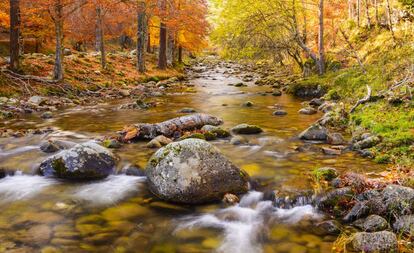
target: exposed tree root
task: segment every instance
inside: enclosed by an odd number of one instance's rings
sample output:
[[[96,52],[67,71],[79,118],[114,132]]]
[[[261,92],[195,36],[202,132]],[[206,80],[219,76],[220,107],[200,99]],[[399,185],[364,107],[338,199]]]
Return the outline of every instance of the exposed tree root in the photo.
[[[353,113],[358,106],[367,102],[371,99],[372,91],[371,87],[369,85],[365,86],[367,87],[367,95],[363,98],[357,101],[357,103],[351,108],[350,113]]]

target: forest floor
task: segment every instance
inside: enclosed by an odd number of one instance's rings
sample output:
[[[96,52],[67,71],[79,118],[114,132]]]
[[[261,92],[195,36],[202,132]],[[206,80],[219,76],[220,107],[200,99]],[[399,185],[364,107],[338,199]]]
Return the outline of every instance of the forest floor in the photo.
[[[69,98],[82,92],[89,91],[96,91],[105,88],[113,88],[124,89],[131,85],[153,81],[157,82],[163,80],[173,77],[178,77],[182,76],[182,71],[180,67],[163,70],[156,69],[156,55],[148,54],[147,65],[147,71],[145,75],[139,73],[136,69],[136,55],[127,50],[126,52],[108,53],[107,58],[107,65],[105,69],[102,69],[100,63],[100,53],[94,53],[74,52],[64,58],[65,78],[61,85],[45,84],[34,81],[26,80],[26,85],[20,81],[12,80],[3,73],[0,73],[0,97],[12,97],[16,98],[34,95],[42,95],[46,96],[55,95],[64,95]],[[51,79],[54,65],[54,55],[49,55],[34,53],[22,56],[21,68],[20,73],[26,75],[32,75]],[[0,68],[7,68],[6,58],[0,58]],[[62,85],[65,85],[62,92]]]

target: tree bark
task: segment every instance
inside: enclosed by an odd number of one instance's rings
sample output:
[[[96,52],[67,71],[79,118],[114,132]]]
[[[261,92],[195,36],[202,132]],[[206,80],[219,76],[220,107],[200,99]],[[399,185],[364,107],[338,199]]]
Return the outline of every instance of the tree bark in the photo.
[[[137,42],[137,68],[140,73],[145,73],[146,69],[145,63],[146,43],[147,43],[146,39],[147,23],[146,10],[146,5],[145,1],[140,1],[138,7],[138,12],[137,17],[138,21]]]
[[[55,15],[54,19],[55,27],[56,47],[55,52],[55,61],[53,77],[54,80],[63,80],[63,49],[63,18],[64,20],[63,13],[63,6],[60,0],[58,0],[55,4],[54,8],[55,10]]]
[[[376,25],[379,26],[380,24],[379,12],[378,7],[378,0],[374,0],[375,12]]]
[[[19,0],[10,0],[10,69],[13,71],[17,71],[19,68],[20,41],[20,24],[21,26],[20,19],[20,5]]]
[[[369,12],[369,0],[365,0],[365,9],[367,21],[367,25],[368,29],[371,29],[371,20]]]
[[[324,0],[320,0],[319,5],[319,30],[318,43],[319,63],[319,74],[322,75],[325,73],[325,59],[324,40]]]
[[[178,51],[178,62],[181,63],[183,62],[182,57],[183,53],[183,49],[182,46],[179,46]]]
[[[183,116],[159,123],[153,124],[147,124],[143,123],[125,127],[121,134],[120,139],[125,142],[137,140],[148,139],[152,139],[160,135],[163,135],[167,137],[179,137],[182,133],[186,131],[190,131],[200,129],[205,125],[213,125],[215,126],[220,125],[224,122],[222,120],[216,117],[206,114],[193,114],[191,115]]]
[[[147,20],[147,24],[146,22],[147,26],[147,45],[146,49],[147,53],[151,54],[152,53],[151,42],[151,37],[149,25],[148,18]]]
[[[96,17],[97,21],[96,28],[96,36],[97,42],[96,40],[97,50],[101,51],[100,52],[101,56],[101,65],[102,69],[105,69],[106,65],[106,56],[104,40],[104,34],[103,19],[102,10],[101,6],[98,5],[96,8]]]
[[[390,1],[388,0],[386,0],[387,4],[387,15],[388,17],[389,29],[392,35],[392,37],[395,43],[395,40],[396,42],[395,35],[393,30],[392,13],[391,7],[390,5]]]
[[[166,69],[167,67],[167,29],[166,25],[162,19],[160,26],[159,47],[158,66],[158,68],[162,70]],[[161,0],[161,10],[164,11],[166,10],[166,0]]]
[[[356,9],[357,13],[357,26],[360,27],[360,12],[361,0],[357,0],[357,11]]]

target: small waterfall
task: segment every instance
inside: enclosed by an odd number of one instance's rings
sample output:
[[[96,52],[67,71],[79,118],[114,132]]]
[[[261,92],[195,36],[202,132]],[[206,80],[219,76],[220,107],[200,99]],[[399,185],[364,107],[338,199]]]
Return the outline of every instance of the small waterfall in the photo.
[[[16,201],[23,200],[31,198],[35,196],[44,190],[48,187],[54,185],[58,183],[58,181],[40,176],[24,175],[17,173],[13,176],[8,176],[0,180],[0,203],[6,203]]]
[[[139,191],[139,184],[145,181],[146,179],[145,177],[141,177],[122,175],[112,175],[107,178],[101,181],[93,183],[89,183],[82,186],[76,189],[74,193],[75,198],[88,202],[93,205],[106,205],[115,204],[120,201],[135,193]]]
[[[223,240],[216,252],[225,253],[242,253],[246,252],[253,253],[262,253],[261,243],[262,239],[266,237],[266,232],[271,224],[270,220],[279,223],[293,224],[301,221],[305,217],[313,219],[320,219],[321,215],[316,212],[315,208],[310,205],[301,205],[286,209],[275,207],[273,202],[263,200],[264,193],[255,191],[251,191],[243,197],[238,205],[222,209],[212,214],[206,214],[199,216],[191,217],[184,219],[178,227],[176,231],[184,229],[205,228],[214,228],[222,230],[223,234]],[[306,200],[300,200],[299,202]]]

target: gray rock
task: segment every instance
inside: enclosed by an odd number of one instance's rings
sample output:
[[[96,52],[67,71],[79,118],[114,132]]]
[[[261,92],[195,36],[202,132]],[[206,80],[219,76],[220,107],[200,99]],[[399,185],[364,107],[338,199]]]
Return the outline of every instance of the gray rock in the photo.
[[[316,225],[316,231],[318,234],[325,235],[339,235],[341,232],[341,225],[338,221],[334,220],[327,220],[329,221],[324,221],[317,224]]]
[[[345,187],[341,188],[335,189],[323,195],[316,201],[318,207],[324,210],[328,210],[338,205],[338,203],[352,200],[354,193],[351,187]]]
[[[217,148],[205,141],[198,139],[187,139],[182,141],[172,143],[159,150],[153,155],[148,164],[146,170],[148,181],[148,187],[153,194],[164,200],[173,202],[195,204],[221,200],[226,193],[238,194],[245,193],[248,189],[248,175],[234,165],[226,158],[221,153]]]
[[[333,145],[341,145],[345,143],[347,143],[342,135],[343,134],[337,133],[329,133],[327,139],[327,143]]]
[[[393,231],[399,234],[403,233],[412,237],[414,236],[414,215],[406,215],[398,218],[396,220],[393,225]]]
[[[322,150],[324,154],[329,155],[341,155],[342,153],[342,151],[338,149],[328,148],[327,147],[323,147]]]
[[[40,145],[40,150],[46,153],[53,153],[59,151],[61,148],[54,142],[52,141],[48,141],[43,143]]]
[[[314,108],[310,107],[306,107],[308,108],[303,108],[299,110],[299,114],[310,115],[316,114],[317,112]]]
[[[371,233],[364,232],[356,233],[352,238],[351,242],[346,246],[351,250],[359,252],[372,253],[389,253],[398,251],[398,247],[397,238],[395,234],[391,232],[386,231],[377,232]]]
[[[255,125],[241,124],[232,128],[231,131],[232,132],[235,134],[258,134],[264,131],[259,127]]]
[[[299,137],[300,139],[305,140],[325,141],[326,141],[329,133],[327,129],[327,128],[324,127],[317,124],[311,126],[300,134]]]
[[[230,141],[230,144],[235,145],[239,145],[248,144],[248,141],[245,137],[238,135],[237,136],[233,136]]]
[[[388,214],[396,216],[399,216],[408,214],[412,214],[414,211],[414,189],[398,185],[389,185],[382,191],[383,201],[387,209]]]
[[[273,115],[276,116],[283,116],[289,114],[284,110],[277,110],[273,112]]]
[[[253,107],[254,105],[254,103],[250,101],[247,101],[243,103],[242,106],[245,107]]]
[[[320,98],[315,98],[313,99],[309,102],[310,107],[311,106],[318,107],[322,105],[324,102],[324,100]]]
[[[378,215],[369,215],[363,222],[361,228],[366,232],[376,232],[385,230],[389,229],[389,225],[387,221],[382,217]]]
[[[64,48],[63,51],[64,56],[67,56],[72,55],[72,51],[68,48]]]
[[[351,209],[343,218],[343,221],[346,222],[352,222],[363,217],[365,217],[370,213],[370,209],[368,203],[367,205],[367,201],[360,201],[362,202],[357,202]]]
[[[41,116],[41,118],[45,119],[49,119],[53,118],[53,114],[50,112],[44,112]]]
[[[354,150],[358,150],[370,148],[375,146],[379,143],[381,142],[380,138],[376,136],[371,136],[364,139],[353,144],[353,148]]]
[[[145,175],[145,171],[135,166],[126,166],[122,171],[123,174],[130,176],[144,177]]]
[[[161,148],[163,146],[158,140],[154,139],[150,141],[146,144],[147,149],[148,148],[155,149]]]
[[[43,104],[45,104],[43,103],[47,100],[46,99],[45,97],[37,96],[33,96],[29,98],[28,103],[39,106]]]
[[[112,174],[115,164],[115,157],[110,151],[94,142],[91,141],[86,143],[77,145],[70,149],[62,151],[55,155],[45,160],[40,164],[39,169],[40,174],[46,176],[74,180],[87,180],[100,179]]]
[[[273,96],[281,96],[282,94],[282,92],[281,91],[276,89],[276,91],[275,89],[272,93]]]
[[[179,113],[196,113],[197,111],[195,109],[191,108],[184,108],[180,110],[179,109]]]

